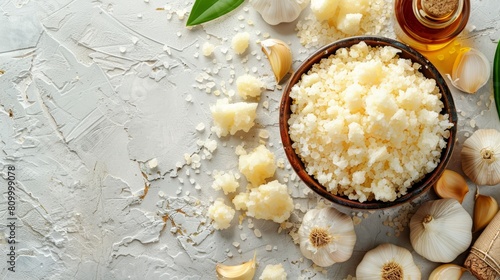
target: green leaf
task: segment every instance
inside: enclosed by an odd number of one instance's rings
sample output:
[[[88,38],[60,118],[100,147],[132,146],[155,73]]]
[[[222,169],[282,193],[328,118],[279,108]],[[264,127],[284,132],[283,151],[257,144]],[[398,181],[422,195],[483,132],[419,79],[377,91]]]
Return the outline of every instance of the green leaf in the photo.
[[[245,1],[243,0],[196,0],[193,6],[186,24],[187,26],[191,26],[200,24],[217,18],[235,9]]]
[[[493,63],[493,80],[494,98],[496,106],[497,111],[500,117],[500,42],[499,40],[496,50]]]

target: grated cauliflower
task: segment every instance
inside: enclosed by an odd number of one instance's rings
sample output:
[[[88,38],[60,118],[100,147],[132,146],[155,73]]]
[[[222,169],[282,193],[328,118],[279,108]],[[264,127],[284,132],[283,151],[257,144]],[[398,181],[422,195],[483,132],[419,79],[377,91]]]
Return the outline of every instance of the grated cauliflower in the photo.
[[[235,196],[233,203],[237,210],[246,210],[246,215],[260,219],[271,220],[277,223],[283,222],[289,218],[294,208],[293,200],[292,199],[288,192],[287,186],[275,180],[252,189],[247,193],[241,193]]]
[[[214,228],[219,230],[228,228],[235,214],[235,210],[223,202],[222,199],[217,199],[208,209],[208,214],[209,218],[215,222],[213,224]]]
[[[214,122],[214,125],[211,130],[216,133],[218,137],[226,136],[229,134],[234,135],[238,131],[243,131],[248,132],[253,127],[256,116],[257,103],[247,103],[245,102],[229,103],[228,98],[218,99],[215,105],[210,106],[210,108]]]
[[[290,96],[293,100],[292,114],[288,122],[290,136],[293,142],[292,146],[306,166],[306,171],[315,178],[332,193],[346,196],[353,200],[365,201],[369,200],[392,201],[405,194],[412,185],[436,167],[449,134],[448,130],[453,124],[448,121],[448,116],[440,113],[443,107],[441,96],[435,80],[426,78],[418,71],[420,65],[397,56],[398,50],[391,47],[368,47],[364,41],[349,48],[340,49],[333,55],[313,66],[291,90]]]
[[[273,153],[267,149],[264,145],[260,145],[249,153],[240,155],[239,160],[239,170],[253,186],[257,186],[265,182],[266,179],[274,176],[276,169],[275,157]]]

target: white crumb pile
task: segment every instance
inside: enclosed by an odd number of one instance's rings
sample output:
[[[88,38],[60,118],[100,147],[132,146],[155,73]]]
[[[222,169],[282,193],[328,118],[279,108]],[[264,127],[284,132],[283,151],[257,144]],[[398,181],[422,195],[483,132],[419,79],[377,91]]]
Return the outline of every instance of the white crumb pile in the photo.
[[[265,267],[260,277],[259,276],[259,280],[286,280],[287,278],[287,274],[284,269],[283,265],[281,263],[274,265],[269,264]]]
[[[393,12],[393,0],[358,0],[354,1],[346,0],[317,0],[311,2],[312,10],[301,20],[296,25],[297,35],[302,45],[308,48],[316,48],[328,44],[345,37],[359,35],[378,35],[392,38],[395,37],[392,30],[391,23]],[[324,2],[317,5],[319,11],[326,11],[335,5],[335,10],[326,14],[319,12],[315,13],[313,2]],[[362,8],[356,7],[357,2],[366,2],[367,8]]]
[[[290,136],[293,142],[292,146],[305,164],[307,172],[314,177],[332,193],[346,196],[350,199],[362,202],[369,200],[392,201],[405,194],[412,184],[434,169],[439,162],[442,149],[446,147],[446,140],[449,136],[449,129],[453,124],[448,121],[448,116],[439,114],[443,107],[440,93],[435,80],[426,78],[418,71],[420,65],[398,57],[399,50],[392,47],[382,47],[372,48],[362,42],[349,48],[339,49],[336,53],[314,65],[291,90],[290,95],[293,100],[292,114],[289,120]]]

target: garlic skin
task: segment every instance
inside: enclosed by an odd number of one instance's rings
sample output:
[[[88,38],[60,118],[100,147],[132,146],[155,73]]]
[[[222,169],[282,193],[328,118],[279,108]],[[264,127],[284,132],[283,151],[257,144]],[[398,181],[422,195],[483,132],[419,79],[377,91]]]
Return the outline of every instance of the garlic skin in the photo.
[[[490,75],[490,63],[484,54],[477,50],[472,48],[462,48],[459,53],[454,63],[451,75],[447,74],[447,76],[455,87],[460,90],[471,94],[475,93],[483,86],[484,86],[489,79]]]
[[[359,264],[356,269],[356,280],[379,280],[390,279],[413,280],[417,280],[421,279],[421,272],[415,264],[412,255],[409,250],[389,243],[385,243],[367,252]]]
[[[340,212],[334,208],[330,207],[319,209],[311,209],[304,215],[301,226],[298,231],[300,244],[300,249],[304,257],[312,260],[317,265],[323,267],[327,267],[339,262],[343,262],[347,260],[351,257],[356,240],[356,236],[352,219],[347,215]]]
[[[410,240],[413,247],[417,253],[430,261],[448,263],[454,260],[458,255],[467,250],[472,240],[472,218],[468,213],[456,199],[449,198],[430,201],[423,203],[412,217],[410,221]]]
[[[309,0],[250,0],[250,3],[254,9],[258,12],[267,23],[271,25],[276,25],[280,23],[289,22],[296,20],[304,8],[309,4]]]
[[[290,70],[293,62],[292,59],[292,54],[290,49],[288,45],[284,42],[280,40],[276,39],[267,39],[261,42],[261,46],[262,50],[267,57],[269,61],[277,82],[278,83],[283,79]]]
[[[479,129],[472,134],[469,138],[465,140],[461,152],[462,171],[476,184],[481,185],[495,185],[500,183],[500,132],[494,129]]]
[[[256,254],[254,253],[253,259],[243,263],[239,265],[230,266],[221,264],[217,264],[216,266],[217,280],[252,280],[255,273],[256,265]]]
[[[499,207],[497,202],[493,197],[484,195],[477,193],[475,197],[474,213],[473,218],[473,232],[479,231],[485,228],[490,222],[494,217],[499,210]]]
[[[433,270],[429,277],[429,280],[459,280],[460,278],[466,270],[465,268],[455,264],[444,264],[439,266]]]

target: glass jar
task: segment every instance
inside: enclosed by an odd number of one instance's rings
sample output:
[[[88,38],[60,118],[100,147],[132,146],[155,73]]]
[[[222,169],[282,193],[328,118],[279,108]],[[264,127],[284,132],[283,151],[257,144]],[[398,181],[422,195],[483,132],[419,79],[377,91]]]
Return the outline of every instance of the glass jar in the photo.
[[[462,32],[468,22],[470,11],[470,0],[395,0],[395,25],[394,25],[396,36],[402,41],[418,50],[427,51],[433,51],[441,49],[448,44]]]

